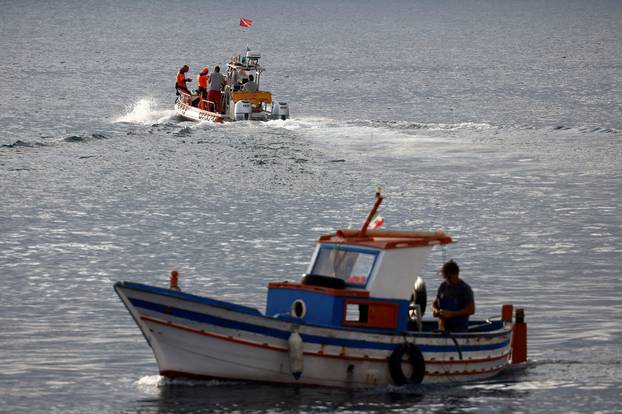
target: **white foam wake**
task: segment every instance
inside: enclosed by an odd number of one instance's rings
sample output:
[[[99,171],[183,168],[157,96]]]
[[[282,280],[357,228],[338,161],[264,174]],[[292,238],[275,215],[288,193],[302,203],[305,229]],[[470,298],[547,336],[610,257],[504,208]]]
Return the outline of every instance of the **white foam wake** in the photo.
[[[165,381],[165,378],[159,375],[147,375],[149,376],[144,376],[139,379],[135,382],[138,386],[149,387],[158,387],[162,385]]]
[[[166,122],[176,115],[174,109],[162,109],[158,108],[158,104],[154,98],[146,97],[147,98],[142,98],[133,104],[127,106],[125,114],[115,119],[114,122],[120,122],[140,124],[150,124]]]
[[[326,128],[357,127],[364,127],[377,129],[398,130],[419,130],[442,131],[446,130],[450,131],[461,130],[482,130],[497,129],[497,127],[487,123],[464,122],[460,123],[424,123],[408,121],[393,121],[371,120],[360,119],[346,120],[339,120],[322,117],[295,117],[284,121],[280,120],[276,120],[268,121],[265,125],[270,127],[279,128],[283,128],[292,130]]]
[[[210,380],[173,379],[157,375],[147,375],[138,379],[135,383],[142,391],[151,392],[160,388],[172,385],[195,386],[207,387],[218,386],[225,384],[233,384],[238,383],[232,381]]]

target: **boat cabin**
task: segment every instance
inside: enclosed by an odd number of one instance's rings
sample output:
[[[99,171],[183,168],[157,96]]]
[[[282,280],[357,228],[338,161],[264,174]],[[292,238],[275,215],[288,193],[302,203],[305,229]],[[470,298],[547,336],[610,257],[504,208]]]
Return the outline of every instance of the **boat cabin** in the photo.
[[[261,57],[260,53],[253,51],[246,51],[246,54],[235,55],[230,58],[227,66],[226,81],[230,88],[226,91],[226,95],[230,94],[233,105],[240,101],[247,101],[252,107],[254,112],[264,110],[266,106],[272,103],[272,94],[268,91],[262,91],[260,88],[260,79],[264,69],[258,62]],[[253,91],[244,90],[244,86],[250,79],[251,74],[254,79],[254,81],[257,86],[257,90]]]
[[[269,283],[266,315],[291,320],[298,320],[302,323],[338,327],[401,332],[408,330],[410,297],[416,280],[432,247],[439,244],[451,243],[451,238],[443,232],[413,232],[346,229],[320,237],[306,274],[299,283],[285,282]]]
[[[245,83],[249,81],[249,75],[252,75],[255,83],[259,86],[261,74],[264,70],[259,63],[261,56],[260,52],[248,51],[245,54],[235,55],[230,58],[227,66],[226,80],[233,90],[239,90]]]

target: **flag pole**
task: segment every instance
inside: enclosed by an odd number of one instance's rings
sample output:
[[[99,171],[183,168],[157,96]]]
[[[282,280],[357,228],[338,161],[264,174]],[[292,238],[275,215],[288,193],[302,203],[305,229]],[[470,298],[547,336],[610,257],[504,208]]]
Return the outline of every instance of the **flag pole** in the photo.
[[[374,205],[368,215],[359,232],[359,237],[363,238],[366,237],[366,233],[369,225],[372,219],[376,213],[379,207],[383,200],[383,197],[381,193],[381,189],[378,188],[375,195],[375,201]]]

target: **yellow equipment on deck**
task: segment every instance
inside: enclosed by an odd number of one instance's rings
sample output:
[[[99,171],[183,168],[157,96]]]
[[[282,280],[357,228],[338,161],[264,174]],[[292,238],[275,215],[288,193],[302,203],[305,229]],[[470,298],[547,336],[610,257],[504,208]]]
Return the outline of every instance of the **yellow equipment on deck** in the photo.
[[[232,94],[232,98],[234,102],[238,101],[243,100],[250,102],[254,106],[259,106],[263,103],[272,103],[272,97],[271,92],[265,91],[259,91],[255,92],[247,91],[234,91]]]

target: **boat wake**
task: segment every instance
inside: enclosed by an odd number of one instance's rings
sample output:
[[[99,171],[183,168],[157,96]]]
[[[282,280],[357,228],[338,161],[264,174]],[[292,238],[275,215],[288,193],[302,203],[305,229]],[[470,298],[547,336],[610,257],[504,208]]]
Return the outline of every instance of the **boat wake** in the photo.
[[[153,390],[170,386],[180,386],[193,387],[197,386],[204,387],[219,386],[223,385],[240,384],[240,382],[231,381],[211,380],[174,379],[165,377],[158,375],[147,375],[138,379],[135,383],[138,387],[146,391]]]
[[[407,121],[362,119],[342,120],[320,117],[303,117],[299,118],[292,118],[284,121],[280,120],[272,120],[263,124],[273,128],[282,128],[290,130],[320,129],[331,128],[367,128],[405,132],[457,132],[461,131],[468,132],[480,132],[517,131],[537,129],[541,130],[561,133],[566,131],[587,134],[619,134],[619,130],[613,128],[594,126],[578,126],[574,127],[555,125],[544,127],[537,127],[529,125],[496,125],[484,122],[435,123]]]
[[[472,134],[474,129],[478,131],[495,128],[487,124],[463,124],[459,125],[441,124],[425,124],[390,121],[360,120],[338,120],[326,118],[312,117],[314,118],[296,118],[285,120],[276,120],[265,122],[263,128],[285,129],[295,134],[304,136],[312,141],[333,145],[336,141],[344,144],[357,154],[370,153],[371,150],[392,153],[397,151],[404,155],[404,149],[414,144],[426,146],[448,143],[455,144],[466,140]],[[456,133],[457,129],[464,130],[464,133]]]
[[[552,125],[548,127],[537,127],[526,125],[519,126],[515,125],[510,126],[496,125],[485,122],[436,123],[409,121],[362,119],[340,120],[317,116],[299,117],[284,120],[271,120],[264,122],[238,122],[226,124],[228,128],[254,129],[269,128],[311,133],[329,130],[336,132],[340,130],[346,133],[371,131],[382,132],[397,132],[410,135],[423,133],[432,134],[463,133],[467,134],[480,133],[496,133],[501,130],[508,131],[515,131],[541,129],[559,133],[566,132],[588,134],[616,134],[621,132],[613,128],[588,126],[578,127],[572,127],[561,125]],[[161,104],[153,97],[143,97],[126,107],[124,114],[113,119],[113,123],[123,123],[147,125],[166,124],[175,120],[177,116],[174,109],[162,109],[169,107]],[[194,124],[203,126],[212,122],[201,122]]]
[[[124,115],[118,117],[113,120],[116,123],[123,123],[142,124],[147,125],[164,123],[176,117],[176,112],[172,109],[160,109],[156,99],[149,97],[142,98],[133,104],[127,106]]]
[[[497,127],[487,123],[476,123],[472,122],[454,123],[423,123],[404,121],[366,120],[357,119],[341,121],[329,118],[317,117],[306,117],[302,118],[294,118],[286,120],[272,120],[265,123],[268,127],[283,128],[293,130],[309,129],[330,128],[364,128],[385,129],[406,131],[407,130],[428,130],[432,131],[439,130],[445,131],[450,130],[459,130],[463,129],[472,130],[484,130],[497,129]]]

